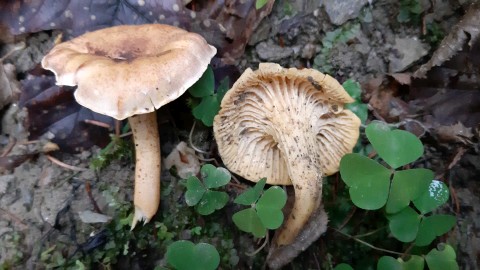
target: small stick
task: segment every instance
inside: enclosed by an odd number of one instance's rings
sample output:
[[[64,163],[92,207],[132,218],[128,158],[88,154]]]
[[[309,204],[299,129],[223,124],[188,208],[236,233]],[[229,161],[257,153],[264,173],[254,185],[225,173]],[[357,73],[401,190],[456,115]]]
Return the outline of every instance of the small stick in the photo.
[[[266,234],[265,240],[261,246],[256,250],[251,253],[245,252],[246,255],[250,257],[252,257],[262,250],[265,247],[269,240],[269,235],[268,230]]]
[[[95,200],[92,194],[91,190],[91,186],[89,181],[87,180],[85,183],[85,189],[89,198],[91,201],[93,205],[95,212],[102,214],[103,214]]]
[[[112,128],[111,127],[109,124],[102,122],[94,120],[89,119],[85,119],[84,121],[85,123],[101,127],[108,129]]]
[[[65,163],[64,163],[50,155],[47,154],[46,157],[53,163],[54,163],[59,166],[70,170],[77,171],[85,171],[88,169],[75,166],[69,165]]]
[[[8,155],[11,151],[15,145],[17,141],[16,138],[12,137],[10,137],[10,140],[8,144],[5,149],[1,155],[1,157],[4,157]]]
[[[389,250],[381,248],[379,248],[365,241],[359,239],[334,228],[330,228],[333,230],[342,235],[360,243],[375,250],[381,251],[387,253],[403,256],[406,253],[402,253]]]

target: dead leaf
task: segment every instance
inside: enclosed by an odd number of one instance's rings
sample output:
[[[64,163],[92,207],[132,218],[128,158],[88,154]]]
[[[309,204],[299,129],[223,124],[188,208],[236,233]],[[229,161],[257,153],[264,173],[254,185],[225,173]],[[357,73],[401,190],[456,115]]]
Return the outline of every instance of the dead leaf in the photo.
[[[396,81],[402,85],[410,85],[411,83],[411,73],[392,73],[394,74],[390,74]]]
[[[69,87],[60,87],[55,84],[55,77],[46,75],[36,76],[28,75],[26,80],[21,81],[23,90],[20,99],[20,106],[28,108],[28,121],[27,125],[30,133],[30,139],[36,139],[47,134],[50,140],[57,144],[62,151],[71,152],[78,152],[89,148],[94,145],[105,146],[110,140],[108,132],[105,128],[86,123],[85,120],[93,120],[106,123],[113,127],[113,118],[98,114],[77,104],[73,96],[73,88]]]
[[[472,145],[472,139],[474,135],[472,132],[472,128],[468,128],[464,126],[461,122],[455,123],[457,124],[446,126],[441,126],[436,129],[436,133],[440,142],[449,143],[461,143],[467,145]]]
[[[433,68],[431,67],[439,66],[457,54],[467,43],[471,48],[478,38],[480,33],[480,4],[472,4],[462,19],[451,30],[448,36],[444,38],[438,48],[434,53],[431,59],[425,64],[424,64],[412,75],[417,78],[424,78],[427,72]]]
[[[177,173],[181,178],[185,179],[193,175],[193,176],[197,175],[200,171],[200,162],[193,149],[188,147],[186,143],[182,141],[175,147],[172,151],[164,160],[164,166],[168,169],[174,166],[176,167]]]
[[[368,102],[373,110],[374,115],[378,118],[387,122],[397,122],[405,116],[408,112],[408,108],[407,103],[402,100],[398,97],[399,85],[396,81],[389,81],[386,85],[378,84],[378,79],[375,79],[375,82],[370,85],[368,92],[369,101]]]
[[[219,54],[226,62],[230,62],[242,55],[245,47],[252,33],[262,19],[270,13],[274,0],[270,0],[260,11],[255,9],[255,0],[237,1],[233,0],[217,1],[192,1],[186,5],[184,0],[169,0],[159,1],[155,0],[121,1],[88,0],[82,1],[58,0],[32,0],[30,1],[4,1],[0,3],[0,24],[6,24],[14,35],[55,29],[63,31],[67,38],[75,37],[87,32],[111,26],[125,24],[135,24],[158,23],[173,25],[201,34],[211,44],[219,49]]]

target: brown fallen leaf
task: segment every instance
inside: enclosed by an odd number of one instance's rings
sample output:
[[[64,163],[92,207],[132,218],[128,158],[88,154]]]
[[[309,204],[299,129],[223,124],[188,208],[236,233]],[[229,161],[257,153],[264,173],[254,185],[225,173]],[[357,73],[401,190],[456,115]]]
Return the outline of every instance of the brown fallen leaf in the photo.
[[[0,1],[0,25],[6,25],[14,35],[49,30],[61,30],[67,39],[78,36],[86,32],[120,24],[138,24],[157,23],[173,25],[201,34],[211,44],[219,49],[219,54],[224,61],[230,63],[243,54],[246,45],[251,35],[262,19],[271,12],[274,0],[269,0],[267,4],[258,11],[255,7],[256,0],[230,1],[196,1],[168,0],[114,1],[92,0],[75,1],[67,0],[40,0],[18,1]]]
[[[461,122],[459,122],[453,125],[444,126],[440,126],[435,129],[439,142],[448,143],[461,143],[465,145],[472,145],[472,139],[474,135],[472,131],[472,128],[468,127],[468,128],[464,126]]]
[[[450,59],[460,51],[461,51],[466,42],[471,48],[478,38],[480,33],[480,3],[475,4],[472,4],[467,12],[463,17],[451,30],[448,36],[444,38],[438,48],[434,53],[430,60],[415,71],[412,77],[420,78],[424,78],[429,70],[433,67],[442,65],[445,62]]]

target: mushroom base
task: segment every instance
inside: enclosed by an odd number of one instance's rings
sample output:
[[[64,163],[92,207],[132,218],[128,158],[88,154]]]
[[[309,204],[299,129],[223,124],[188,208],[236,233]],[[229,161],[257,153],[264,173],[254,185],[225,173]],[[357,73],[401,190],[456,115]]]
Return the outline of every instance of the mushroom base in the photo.
[[[160,199],[160,174],[161,170],[160,159],[160,142],[156,116],[156,112],[137,115],[128,118],[134,138],[136,163],[135,168],[135,181],[134,200],[135,212],[131,228],[133,229],[139,221],[146,223],[151,219],[158,210]]]

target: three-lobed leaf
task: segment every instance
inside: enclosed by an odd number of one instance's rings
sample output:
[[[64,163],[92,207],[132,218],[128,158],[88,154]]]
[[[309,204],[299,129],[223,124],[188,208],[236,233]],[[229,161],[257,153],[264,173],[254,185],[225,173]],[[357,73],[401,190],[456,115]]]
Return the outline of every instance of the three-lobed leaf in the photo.
[[[352,98],[355,99],[355,102],[351,103],[345,105],[345,108],[350,110],[357,115],[360,119],[363,124],[367,120],[368,114],[368,108],[367,104],[362,103],[361,100],[361,87],[359,83],[351,79],[346,80],[342,85],[343,87]]]
[[[413,134],[409,132],[401,130],[391,130],[384,122],[374,121],[365,128],[366,135],[372,145],[380,157],[389,165],[394,169],[398,168],[414,161],[423,155],[424,150],[423,145],[419,139]]]
[[[200,98],[212,95],[214,94],[214,76],[213,69],[209,65],[206,70],[200,79],[194,84],[188,90],[191,95],[195,97]]]
[[[222,191],[216,191],[210,189],[218,188],[228,184],[231,178],[230,172],[224,168],[217,168],[209,163],[201,167],[202,179],[203,177],[203,184],[197,177],[193,176],[188,178],[186,184],[187,190],[185,194],[185,198],[187,205],[194,206],[197,212],[202,215],[208,215],[219,209],[223,208],[228,201],[229,197],[227,193]]]
[[[357,207],[368,210],[374,210],[383,207],[387,201],[390,184],[390,179],[391,171],[386,168],[377,162],[361,155],[353,153],[345,155],[341,160],[340,165],[340,173],[343,180],[349,187],[349,191],[352,201]]]
[[[220,257],[218,252],[215,247],[207,243],[200,243],[196,245],[189,241],[184,240],[180,240],[173,243],[169,245],[167,249],[166,256],[167,262],[177,270],[205,270],[216,269],[220,262]]]

